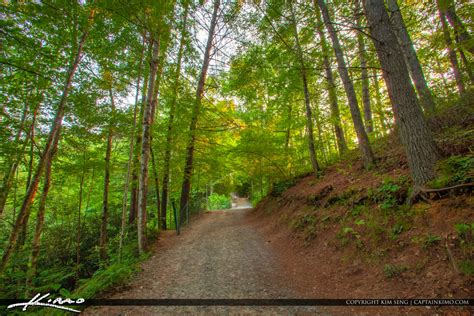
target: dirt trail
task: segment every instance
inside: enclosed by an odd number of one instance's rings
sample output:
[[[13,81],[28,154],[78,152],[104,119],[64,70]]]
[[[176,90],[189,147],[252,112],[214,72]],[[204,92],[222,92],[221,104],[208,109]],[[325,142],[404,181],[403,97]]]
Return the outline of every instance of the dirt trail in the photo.
[[[264,238],[247,219],[248,209],[238,208],[232,210],[208,212],[194,219],[191,225],[185,228],[179,237],[169,232],[155,244],[157,248],[153,257],[142,265],[143,270],[134,278],[128,290],[112,295],[107,298],[259,298],[299,298],[294,289],[284,278],[284,273],[275,253]],[[112,307],[89,308],[83,314],[88,315],[136,315],[190,313],[223,314],[229,313],[262,314],[323,314],[320,308],[310,307],[160,307],[153,306],[141,307],[121,307]],[[237,201],[238,206],[249,205],[248,201],[241,199]]]

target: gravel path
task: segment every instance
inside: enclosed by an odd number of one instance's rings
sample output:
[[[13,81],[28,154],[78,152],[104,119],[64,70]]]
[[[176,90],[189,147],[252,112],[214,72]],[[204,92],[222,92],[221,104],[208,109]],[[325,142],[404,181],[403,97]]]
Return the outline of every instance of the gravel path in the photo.
[[[129,290],[110,296],[110,298],[203,298],[207,299],[218,298],[299,298],[282,277],[282,271],[277,259],[265,239],[246,220],[247,209],[238,208],[230,210],[205,213],[182,231],[180,236],[169,235],[159,242],[156,255],[142,265],[143,270],[133,279]],[[201,307],[159,307],[155,306],[137,307],[110,307],[90,308],[85,311],[84,315],[120,315],[181,314],[185,313],[198,314],[267,314],[277,315],[299,314],[323,314],[320,310],[314,307],[229,307],[223,306]]]

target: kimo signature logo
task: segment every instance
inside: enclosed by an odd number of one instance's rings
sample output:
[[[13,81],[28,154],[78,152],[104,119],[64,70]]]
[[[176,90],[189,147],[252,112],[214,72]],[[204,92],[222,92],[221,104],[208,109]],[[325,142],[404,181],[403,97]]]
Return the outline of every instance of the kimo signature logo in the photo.
[[[51,295],[49,293],[42,295],[39,293],[33,297],[30,301],[22,303],[17,303],[7,306],[7,309],[10,309],[18,307],[22,307],[22,311],[26,311],[28,307],[33,306],[37,306],[53,308],[73,312],[79,313],[82,311],[67,307],[62,305],[76,305],[84,303],[86,299],[80,298],[75,300],[68,298],[61,298],[61,297],[53,299],[48,297]]]

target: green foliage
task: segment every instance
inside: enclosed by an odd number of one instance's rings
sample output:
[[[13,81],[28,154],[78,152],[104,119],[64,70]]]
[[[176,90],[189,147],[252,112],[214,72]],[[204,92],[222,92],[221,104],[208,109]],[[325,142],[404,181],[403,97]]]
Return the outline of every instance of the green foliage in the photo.
[[[158,182],[150,181],[147,199],[147,233],[151,240],[159,234],[157,207],[164,171],[163,152],[172,152],[169,168],[169,200],[179,201],[183,172],[195,99],[201,48],[192,36],[200,33],[199,10],[206,9],[194,4],[185,9],[183,5],[190,1],[117,1],[56,1],[52,4],[40,1],[4,1],[2,6],[2,57],[1,66],[0,160],[3,183],[12,165],[18,164],[0,224],[0,256],[3,255],[32,171],[36,170],[70,67],[87,24],[91,24],[79,67],[73,77],[53,166],[36,275],[29,290],[92,297],[129,279],[138,261],[136,222],[126,225],[121,261],[118,257],[124,182],[129,160],[133,162],[134,177],[129,187],[126,212],[130,210],[131,188],[136,188],[140,170],[138,163],[127,154],[131,143],[139,157],[142,131],[141,94],[145,97],[150,70],[151,36],[160,29],[160,67],[156,81],[162,82],[151,135],[155,162],[150,161],[149,179],[153,181],[155,168]],[[205,94],[196,124],[191,197],[189,204],[189,213],[197,213],[207,206],[211,209],[230,208],[229,192],[235,190],[242,196],[251,196],[254,206],[270,192],[270,196],[281,197],[284,191],[296,184],[295,176],[311,170],[307,139],[307,122],[304,111],[301,71],[293,48],[296,44],[286,3],[269,1],[265,7],[265,18],[239,2],[221,8],[227,34],[244,32],[253,35],[242,39],[235,55],[222,51],[224,70],[217,66],[206,82]],[[408,177],[395,179],[386,178],[378,188],[369,192],[369,200],[355,187],[331,195],[325,206],[339,204],[350,209],[351,218],[343,223],[368,232],[372,239],[381,238],[390,230],[393,238],[410,228],[412,216],[402,206],[408,194]],[[336,118],[329,105],[328,83],[317,66],[306,69],[317,146],[316,152],[320,165],[324,168],[339,159],[346,159],[346,167],[355,166],[356,137],[349,110],[344,104],[345,96],[342,88],[335,91],[349,151],[339,154],[334,133]],[[18,244],[5,273],[0,275],[0,297],[18,298],[24,295],[39,198],[44,180],[42,178],[30,214],[24,242]],[[440,100],[446,91],[448,97],[444,104],[451,103],[453,82],[444,83],[442,74],[449,71],[449,63],[434,55],[443,49],[438,32],[422,32],[433,19],[411,19],[414,39],[430,40],[436,49],[419,49],[419,57],[432,80],[430,85]],[[323,57],[315,26],[312,6],[294,6],[294,12],[305,64],[312,65]],[[438,166],[440,177],[432,182],[433,187],[473,181],[474,156],[455,156],[441,161]],[[110,163],[110,193],[108,199],[107,260],[100,260],[98,250],[104,191],[105,143],[109,122],[113,122],[113,147]],[[392,126],[393,117],[388,96],[370,88],[372,96],[374,131],[369,138],[376,145]],[[303,232],[307,241],[315,238],[318,226],[332,219],[336,222],[345,221],[344,216],[330,214],[319,219],[315,214],[304,214],[292,223],[294,229]],[[472,129],[466,125],[446,130],[442,143],[460,145],[457,139],[472,138]],[[351,15],[352,7],[342,0],[331,3],[335,21]],[[461,223],[455,227],[463,247],[467,247],[473,237],[472,225]],[[357,246],[362,247],[361,234],[351,227],[343,227],[338,236],[347,241],[356,240]],[[345,35],[342,39],[348,56],[354,56],[357,39]],[[181,29],[182,23],[173,17],[188,10],[190,31]],[[404,14],[426,13],[424,5],[415,3],[405,8]],[[459,115],[472,108],[470,91],[459,101],[466,103]],[[368,64],[378,65],[374,50],[367,50]],[[384,214],[370,213],[370,201],[378,203]],[[174,59],[183,35],[183,61]],[[174,228],[173,210],[168,206],[167,227]],[[360,78],[359,67],[350,64],[352,78]],[[427,246],[437,243],[436,236],[424,240]],[[338,168],[340,172],[349,177],[349,168]],[[360,91],[360,80],[354,80],[356,91]],[[35,131],[33,141],[28,139],[30,130]],[[88,20],[91,10],[95,12],[94,19]],[[216,192],[206,199],[211,187]],[[173,105],[175,118],[171,125]],[[110,110],[114,101],[117,110]],[[210,2],[198,1],[208,7]],[[174,82],[177,73],[183,75]],[[321,181],[315,178],[311,186]],[[175,67],[182,61],[182,69]]]
[[[398,224],[393,225],[391,231],[391,239],[396,239],[398,235],[399,235],[406,230],[406,227],[402,224],[396,223]]]
[[[237,186],[237,190],[236,191],[238,196],[242,197],[249,196],[251,193],[251,184],[248,182],[244,182],[244,183]]]
[[[265,194],[261,194],[263,193],[256,191],[258,192],[253,192],[251,195],[251,201],[252,205],[256,206],[265,196]]]
[[[386,278],[393,278],[399,276],[404,272],[408,270],[408,269],[405,265],[399,264],[401,265],[393,264],[385,264],[383,268],[383,271]]]
[[[380,186],[374,190],[369,190],[368,195],[374,202],[378,203],[382,210],[391,210],[396,208],[400,205],[404,203],[408,195],[408,186],[409,180],[406,176],[402,176],[396,179],[389,178],[385,178]]]
[[[439,236],[428,234],[425,239],[423,244],[423,248],[426,249],[439,243],[439,242],[443,239]]]
[[[97,270],[91,278],[86,280],[80,280],[80,286],[74,291],[73,295],[79,297],[88,298],[92,298],[105,291],[109,290],[113,287],[124,283],[130,279],[134,272],[138,271],[137,264],[137,260],[130,259],[118,262],[107,267]]]
[[[364,205],[355,205],[351,210],[350,212],[351,216],[356,217],[360,215],[366,208],[366,206]]]
[[[282,181],[281,181],[277,183],[273,184],[271,192],[270,191],[271,196],[278,197],[282,195],[282,193],[288,189],[296,184],[296,180],[294,179],[290,179]]]
[[[308,227],[309,226],[314,226],[317,222],[317,217],[312,214],[305,214],[301,216],[299,216],[290,223],[290,228],[295,231],[302,231]]]
[[[353,240],[358,248],[362,248],[364,245],[361,239],[361,237],[360,233],[351,227],[342,227],[340,231],[336,234],[336,236],[340,241],[342,246],[346,246],[347,245]]]
[[[471,254],[474,249],[474,223],[469,224],[465,223],[457,223],[459,224],[455,224],[455,230],[460,240],[460,246],[463,251],[464,254],[469,254],[470,252]]]
[[[474,274],[474,264],[473,260],[466,259],[459,262],[459,269],[465,274],[469,276],[473,276]]]
[[[430,182],[429,186],[433,188],[441,188],[457,184],[468,183],[474,181],[474,156],[454,156],[441,160],[437,164],[438,177]]]
[[[211,210],[229,209],[231,206],[231,202],[229,197],[225,195],[220,195],[216,193],[212,193],[208,198],[208,209]]]
[[[466,240],[472,240],[472,239],[474,235],[474,223],[469,224],[465,223],[459,223],[454,225],[455,226],[455,230],[459,238]]]

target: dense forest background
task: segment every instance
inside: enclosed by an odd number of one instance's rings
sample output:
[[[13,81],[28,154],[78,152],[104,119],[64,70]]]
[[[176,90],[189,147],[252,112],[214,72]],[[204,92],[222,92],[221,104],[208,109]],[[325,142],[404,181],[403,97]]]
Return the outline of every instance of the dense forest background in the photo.
[[[368,170],[376,170],[378,161],[373,148],[392,133],[398,134],[406,154],[415,196],[436,178],[436,161],[450,154],[437,148],[428,119],[462,103],[465,116],[472,116],[472,97],[474,41],[472,37],[474,7],[465,0],[411,1],[381,0],[247,1],[62,1],[2,1],[0,13],[1,182],[0,201],[0,297],[9,298],[25,297],[40,290],[89,297],[131,276],[136,262],[147,256],[147,246],[161,230],[173,229],[201,210],[228,207],[228,195],[235,191],[257,203],[269,192],[282,188],[296,176],[312,173],[317,179],[328,165],[356,154]],[[472,158],[463,158],[464,163],[473,165]]]

